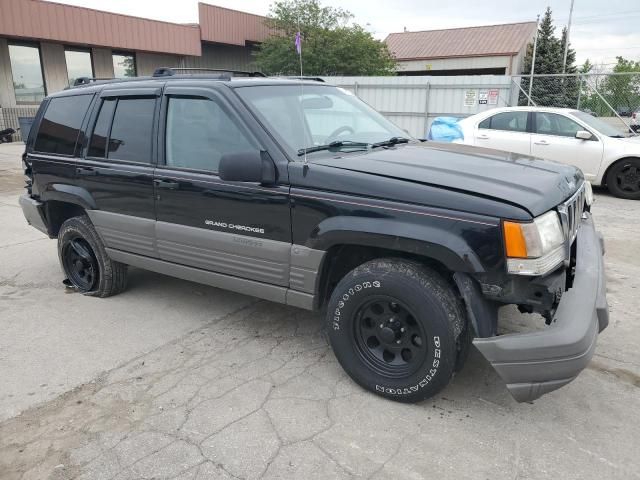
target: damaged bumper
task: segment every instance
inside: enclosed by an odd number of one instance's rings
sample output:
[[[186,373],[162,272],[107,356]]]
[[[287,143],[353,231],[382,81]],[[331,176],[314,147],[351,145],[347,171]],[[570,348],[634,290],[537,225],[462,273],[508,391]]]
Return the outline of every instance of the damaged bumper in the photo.
[[[28,194],[24,194],[19,197],[19,202],[26,220],[32,226],[49,236],[50,234],[48,230],[47,225],[44,219],[43,204],[40,202],[32,198]]]
[[[473,343],[500,375],[513,397],[520,402],[531,401],[572,381],[587,365],[594,354],[597,336],[608,324],[609,319],[603,259],[603,244],[600,235],[596,232],[591,216],[582,219],[577,238],[576,265],[573,286],[563,294],[550,327],[542,331],[522,334],[510,334],[487,338],[476,338]]]

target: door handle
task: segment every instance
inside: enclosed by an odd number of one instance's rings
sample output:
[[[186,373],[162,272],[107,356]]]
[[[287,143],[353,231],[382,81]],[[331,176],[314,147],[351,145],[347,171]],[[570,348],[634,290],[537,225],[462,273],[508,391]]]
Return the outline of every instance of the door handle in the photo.
[[[160,179],[154,179],[154,183],[158,188],[167,189],[178,189],[179,187],[179,183],[177,182]]]
[[[545,146],[550,144],[545,140],[541,140],[539,141],[535,141],[534,144],[536,145],[540,145]]]
[[[99,173],[92,167],[77,167],[76,170],[76,174],[80,176],[83,176],[96,175]]]
[[[488,140],[490,137],[487,135],[478,135],[477,138],[483,140]]]

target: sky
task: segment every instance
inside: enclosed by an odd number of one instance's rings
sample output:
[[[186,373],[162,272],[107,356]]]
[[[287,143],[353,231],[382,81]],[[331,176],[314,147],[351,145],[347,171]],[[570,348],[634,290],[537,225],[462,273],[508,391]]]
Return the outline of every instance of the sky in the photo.
[[[344,8],[354,14],[354,21],[364,26],[377,38],[384,39],[388,33],[402,31],[405,27],[412,31],[439,29],[527,21],[535,21],[538,14],[542,16],[547,6],[551,6],[558,35],[568,20],[571,0],[455,0],[451,1],[435,0],[321,0],[321,4]],[[577,53],[577,63],[581,64],[588,57],[592,63],[602,63],[610,66],[616,62],[615,57],[620,55],[626,58],[640,61],[640,4],[635,0],[575,0],[570,40]],[[64,3],[178,23],[198,23],[198,0],[58,0]],[[262,15],[269,13],[270,0],[206,0],[211,4]]]

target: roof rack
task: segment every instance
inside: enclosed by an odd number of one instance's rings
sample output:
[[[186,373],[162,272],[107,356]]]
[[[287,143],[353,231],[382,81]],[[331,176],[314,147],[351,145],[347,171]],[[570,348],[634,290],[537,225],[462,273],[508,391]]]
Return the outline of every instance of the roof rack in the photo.
[[[310,81],[323,82],[324,84],[325,80],[324,79],[320,77],[310,76],[287,76],[283,77],[283,78],[295,80],[301,80]]]
[[[176,75],[177,72],[191,71],[198,72],[216,72],[224,74],[233,74],[233,76],[260,77],[267,77],[262,72],[226,69],[207,68],[197,67],[160,67],[155,70],[152,77],[164,77]],[[227,75],[228,78],[231,78],[231,75]]]
[[[91,82],[100,81],[114,80],[113,78],[109,78],[87,77],[79,77],[74,80],[72,87],[73,86],[74,87],[83,85],[87,85],[91,83]]]

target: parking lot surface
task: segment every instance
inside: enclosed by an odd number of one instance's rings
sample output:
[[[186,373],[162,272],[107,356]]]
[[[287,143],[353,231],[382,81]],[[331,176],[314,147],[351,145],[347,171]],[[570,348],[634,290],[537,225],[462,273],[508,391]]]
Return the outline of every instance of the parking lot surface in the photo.
[[[622,201],[599,191],[593,215],[605,237],[611,324],[600,336],[596,354],[589,367],[571,384],[530,404],[516,404],[492,369],[475,350],[451,385],[434,398],[413,406],[386,401],[360,389],[342,372],[325,340],[319,315],[132,268],[127,292],[109,299],[90,298],[64,290],[54,242],[26,225],[16,201],[24,180],[20,174],[19,145],[1,145],[0,154],[0,479],[98,479],[358,478],[619,479],[640,478],[640,416],[640,330],[638,314],[640,303],[640,202]],[[519,330],[541,320],[506,307],[500,316],[506,330]]]

